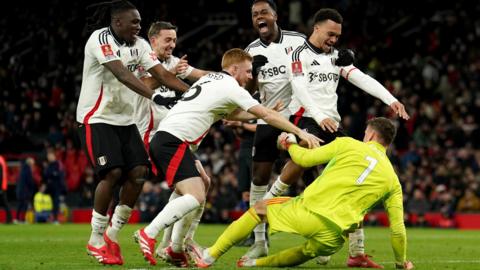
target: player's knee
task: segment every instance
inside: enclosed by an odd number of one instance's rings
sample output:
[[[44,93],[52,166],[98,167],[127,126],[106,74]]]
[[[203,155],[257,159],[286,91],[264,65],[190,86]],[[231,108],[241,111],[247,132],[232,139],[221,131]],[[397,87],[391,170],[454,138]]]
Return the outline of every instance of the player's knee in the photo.
[[[122,176],[122,172],[121,168],[114,168],[107,172],[105,175],[104,181],[106,181],[112,184],[112,185],[116,183]]]
[[[252,183],[258,186],[263,185],[267,185],[269,182],[271,174],[271,166],[263,164],[254,164],[253,169],[253,174]]]
[[[258,215],[263,218],[264,217],[266,216],[266,208],[267,210],[266,202],[263,200],[256,202],[254,206],[253,207],[255,211],[257,214]]]
[[[200,203],[198,204],[203,204],[201,203],[205,202],[206,198],[205,193],[200,192],[196,192],[192,194],[191,195]]]
[[[343,245],[341,245],[322,243],[318,241],[311,239],[305,243],[303,248],[302,251],[304,255],[309,257],[314,258],[318,256],[329,256],[337,252],[342,246]]]
[[[147,179],[148,177],[148,169],[146,166],[141,165],[134,167],[129,173],[129,178],[128,180],[138,185],[143,185]]]
[[[270,177],[269,173],[268,175],[264,173],[260,172],[254,172],[253,174],[252,183],[255,185],[260,186],[264,185],[268,185]]]

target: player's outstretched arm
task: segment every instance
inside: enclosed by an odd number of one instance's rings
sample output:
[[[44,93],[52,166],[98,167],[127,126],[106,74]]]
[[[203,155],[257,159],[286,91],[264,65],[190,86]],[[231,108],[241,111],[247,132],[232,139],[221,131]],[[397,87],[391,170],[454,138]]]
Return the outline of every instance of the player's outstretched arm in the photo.
[[[104,63],[104,65],[108,70],[112,72],[115,77],[122,83],[133,91],[145,97],[150,99],[154,93],[153,90],[146,86],[141,80],[134,76],[134,74],[127,69],[120,60],[116,60]]]
[[[178,91],[183,92],[187,91],[189,89],[189,85],[180,80],[173,74],[164,68],[161,64],[157,64],[148,70],[149,73],[157,80],[158,84],[159,85],[153,88],[156,88],[160,86],[160,85],[164,85],[171,89]]]
[[[373,96],[378,98],[391,107],[398,116],[408,121],[409,117],[406,111],[404,105],[399,102],[387,89],[376,80],[358,69],[355,66],[351,65],[347,67],[342,68],[340,73],[343,77],[356,86],[366,92]]]
[[[296,126],[291,123],[286,119],[282,115],[275,111],[267,108],[262,105],[256,105],[252,107],[247,111],[255,115],[259,118],[261,118],[270,125],[296,135],[302,140],[303,140],[307,143],[309,148],[318,147],[322,140],[315,136],[300,129]]]

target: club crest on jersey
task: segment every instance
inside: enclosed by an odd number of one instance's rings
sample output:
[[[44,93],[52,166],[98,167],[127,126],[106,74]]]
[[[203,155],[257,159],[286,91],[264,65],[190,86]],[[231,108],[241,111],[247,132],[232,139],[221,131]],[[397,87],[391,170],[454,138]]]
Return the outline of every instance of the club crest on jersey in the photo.
[[[291,46],[288,47],[287,48],[286,46],[285,51],[287,55],[291,53],[293,51],[293,47]]]
[[[114,55],[114,53],[109,44],[103,44],[105,45],[101,45],[101,49],[103,54],[107,59],[113,57]]]
[[[302,65],[300,61],[294,61],[296,62],[292,62],[292,72],[294,76],[302,75],[303,74],[302,69]]]
[[[102,156],[97,159],[98,163],[100,166],[104,166],[107,162],[107,158],[106,156]]]

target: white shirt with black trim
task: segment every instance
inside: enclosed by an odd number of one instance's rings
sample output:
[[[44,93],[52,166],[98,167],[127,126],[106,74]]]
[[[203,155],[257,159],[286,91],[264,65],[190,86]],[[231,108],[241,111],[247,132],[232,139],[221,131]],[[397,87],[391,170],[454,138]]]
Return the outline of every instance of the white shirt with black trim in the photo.
[[[181,100],[170,110],[165,118],[160,123],[158,131],[165,131],[173,135],[183,141],[190,143],[198,143],[206,134],[212,124],[228,115],[239,107],[246,111],[252,107],[259,104],[245,89],[241,87],[235,79],[226,72],[213,72],[203,76],[186,92]]]
[[[278,40],[266,45],[261,39],[257,39],[244,49],[253,56],[258,55],[263,55],[268,59],[268,63],[261,67],[258,76],[260,99],[263,105],[271,109],[278,101],[282,101],[285,109],[280,112],[286,119],[291,113],[287,107],[291,100],[292,92],[290,81],[289,66],[291,62],[291,54],[297,47],[302,45],[305,41],[305,35],[297,32],[280,30],[280,35]],[[259,118],[258,124],[267,124]]]
[[[334,49],[330,52],[324,52],[307,41],[303,45],[299,47],[292,53],[289,68],[291,76],[291,83],[293,90],[292,102],[288,106],[293,115],[311,117],[318,123],[327,118],[335,120],[339,125],[341,118],[337,109],[337,99],[338,101],[337,89],[340,77],[341,76],[361,89],[374,96],[380,99],[388,105],[397,100],[383,86],[374,79],[360,71],[353,65],[342,67],[334,65],[334,61],[338,55],[338,51]]]
[[[141,136],[145,140],[144,136],[146,132],[150,131],[148,141],[151,141],[154,135],[154,131],[158,128],[160,121],[165,117],[169,110],[165,107],[156,105],[153,101],[137,94],[136,99],[135,116],[136,124]],[[168,70],[173,69],[177,65],[180,60],[180,58],[173,56],[164,61],[159,60],[163,67]],[[175,91],[163,85],[162,85],[154,90],[154,91],[164,97],[174,97],[177,95]],[[189,65],[185,72],[175,75],[183,80],[188,77],[194,69],[194,68]],[[142,68],[137,76],[142,77],[150,77],[151,75]]]
[[[104,123],[113,125],[124,126],[134,124],[135,97],[139,95],[120,82],[103,64],[111,61],[120,60],[133,74],[139,74],[138,69],[142,67],[147,70],[160,63],[147,41],[139,37],[134,44],[130,46],[116,38],[110,28],[106,27],[93,32],[86,43],[81,91],[77,107],[77,121],[81,123]]]

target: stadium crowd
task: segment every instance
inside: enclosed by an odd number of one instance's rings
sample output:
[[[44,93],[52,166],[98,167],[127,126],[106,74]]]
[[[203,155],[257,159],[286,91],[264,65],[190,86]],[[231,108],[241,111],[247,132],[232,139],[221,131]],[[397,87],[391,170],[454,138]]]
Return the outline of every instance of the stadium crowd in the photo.
[[[336,8],[343,14],[345,21],[339,47],[352,48],[356,54],[356,65],[383,84],[404,104],[411,117],[408,121],[398,120],[379,100],[369,97],[349,84],[340,83],[338,103],[344,129],[354,138],[361,138],[368,118],[375,116],[388,116],[394,118],[398,127],[398,135],[389,155],[402,183],[407,216],[413,214],[418,218],[409,221],[411,225],[426,225],[422,217],[428,212],[440,212],[447,218],[451,218],[456,212],[480,212],[480,129],[479,125],[480,105],[480,49],[476,46],[480,41],[480,6],[477,2],[460,1],[456,3],[425,1],[416,5],[404,5],[400,2],[384,3],[369,1],[340,1],[287,0],[279,2],[279,24],[285,29],[307,33],[311,12],[326,6]],[[64,174],[65,188],[50,188],[50,193],[60,193],[70,207],[91,207],[94,189],[94,176],[79,142],[76,131],[75,110],[81,83],[83,49],[88,34],[85,29],[85,4],[56,0],[26,9],[20,6],[0,18],[2,44],[0,51],[0,153],[9,160],[24,160],[27,155],[38,160],[33,175],[38,190],[41,182],[46,182],[49,168],[47,154],[53,151]],[[207,1],[192,2],[181,6],[173,1],[163,1],[155,6],[149,2],[136,4],[142,14],[142,35],[146,36],[147,25],[156,20],[167,20],[179,26],[180,41],[174,54],[178,56],[188,53],[188,60],[192,65],[207,70],[219,70],[220,57],[228,48],[239,47],[243,48],[256,38],[251,26],[249,1],[231,0],[213,5]],[[217,122],[202,143],[197,153],[213,183],[203,218],[205,222],[230,222],[233,211],[245,210],[249,200],[237,178],[240,139],[232,129]],[[149,221],[168,201],[169,191],[165,183],[147,183],[138,203],[144,221]],[[292,196],[304,188],[300,184],[290,190]],[[27,199],[33,200],[33,190]],[[205,27],[197,27],[208,21]]]

